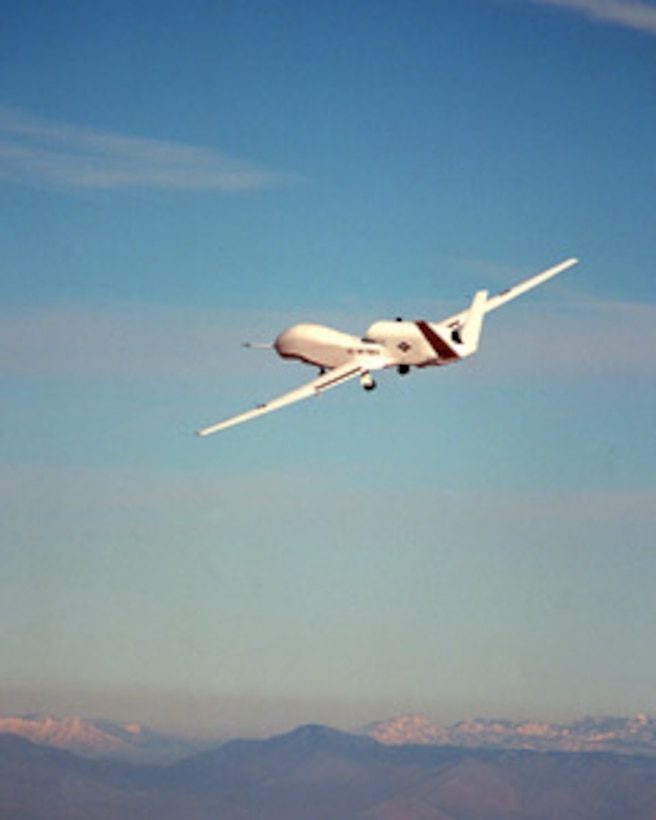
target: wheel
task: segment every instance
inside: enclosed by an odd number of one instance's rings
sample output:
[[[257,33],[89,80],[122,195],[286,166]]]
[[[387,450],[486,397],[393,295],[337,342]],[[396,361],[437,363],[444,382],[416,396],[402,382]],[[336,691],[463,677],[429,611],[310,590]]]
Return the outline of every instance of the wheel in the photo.
[[[376,383],[370,373],[367,372],[362,374],[360,381],[362,386],[365,390],[370,391],[376,388]]]

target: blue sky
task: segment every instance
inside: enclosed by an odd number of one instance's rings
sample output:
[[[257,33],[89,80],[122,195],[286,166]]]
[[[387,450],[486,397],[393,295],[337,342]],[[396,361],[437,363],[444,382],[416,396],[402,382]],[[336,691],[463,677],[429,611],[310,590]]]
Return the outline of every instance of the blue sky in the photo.
[[[316,720],[347,728],[408,711],[447,722],[473,715],[564,720],[585,714],[656,712],[656,659],[651,649],[656,618],[654,305],[656,3],[618,0],[438,0],[331,2],[40,3],[4,3],[0,43],[0,317],[1,439],[0,712],[53,711],[144,722],[156,728],[206,734],[261,734]],[[498,291],[573,254],[581,265],[488,318],[480,354],[458,367],[381,378],[372,396],[351,385],[208,439],[195,439],[192,431],[289,389],[314,375],[308,368],[241,347],[242,340],[270,341],[285,325],[309,319],[361,334],[375,318],[440,318],[464,307],[477,287]]]

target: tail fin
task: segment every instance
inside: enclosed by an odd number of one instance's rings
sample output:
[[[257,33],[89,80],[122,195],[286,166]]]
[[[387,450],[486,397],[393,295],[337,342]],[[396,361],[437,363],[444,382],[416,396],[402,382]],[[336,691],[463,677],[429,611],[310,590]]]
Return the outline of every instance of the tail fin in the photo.
[[[460,355],[465,356],[473,354],[478,348],[482,329],[483,321],[487,308],[488,294],[488,290],[481,290],[476,293],[460,327],[456,332],[455,338],[462,344],[463,349]]]
[[[420,321],[415,323],[425,339],[437,355],[438,363],[445,364],[456,361],[471,355],[478,349],[484,316],[487,310],[488,290],[481,290],[476,293],[469,308],[446,322],[436,324]]]

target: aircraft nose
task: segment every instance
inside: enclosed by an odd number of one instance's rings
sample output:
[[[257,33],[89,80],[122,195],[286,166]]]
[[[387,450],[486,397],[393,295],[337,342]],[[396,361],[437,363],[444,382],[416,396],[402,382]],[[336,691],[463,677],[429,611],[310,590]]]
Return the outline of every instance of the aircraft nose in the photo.
[[[276,338],[274,342],[274,348],[280,356],[292,346],[292,342],[295,336],[294,328],[287,328],[280,333]]]
[[[274,342],[274,348],[280,357],[294,357],[298,356],[304,342],[308,336],[308,325],[294,325],[283,330],[277,337]]]

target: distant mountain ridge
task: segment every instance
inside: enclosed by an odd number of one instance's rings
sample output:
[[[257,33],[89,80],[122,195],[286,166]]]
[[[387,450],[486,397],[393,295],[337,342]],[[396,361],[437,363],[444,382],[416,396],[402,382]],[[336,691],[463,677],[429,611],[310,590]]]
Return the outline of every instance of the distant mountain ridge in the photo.
[[[386,746],[409,745],[448,746],[469,749],[500,749],[545,752],[606,752],[618,754],[656,756],[656,718],[643,714],[626,718],[616,717],[586,718],[567,724],[531,721],[517,722],[507,720],[469,719],[447,726],[434,722],[422,715],[411,714],[377,722],[351,732],[348,736],[372,739]],[[194,741],[155,732],[141,725],[70,716],[61,718],[34,714],[14,717],[0,717],[0,734],[13,734],[40,744],[70,751],[87,758],[108,758],[141,763],[171,763],[197,753],[223,745],[226,739]]]
[[[609,752],[623,754],[656,756],[656,718],[643,714],[625,718],[618,717],[586,718],[567,724],[531,721],[517,722],[506,720],[470,719],[447,726],[436,723],[421,715],[406,715],[371,724],[361,729],[362,733],[387,745],[417,744],[454,746],[468,748],[517,749],[548,752]]]
[[[12,734],[39,744],[74,752],[84,757],[121,759],[139,763],[146,762],[165,763],[180,759],[197,751],[201,748],[207,748],[207,744],[200,745],[175,737],[154,732],[138,724],[126,724],[113,722],[108,720],[88,719],[76,716],[58,718],[51,715],[29,714],[15,717],[0,717],[0,734]]]

